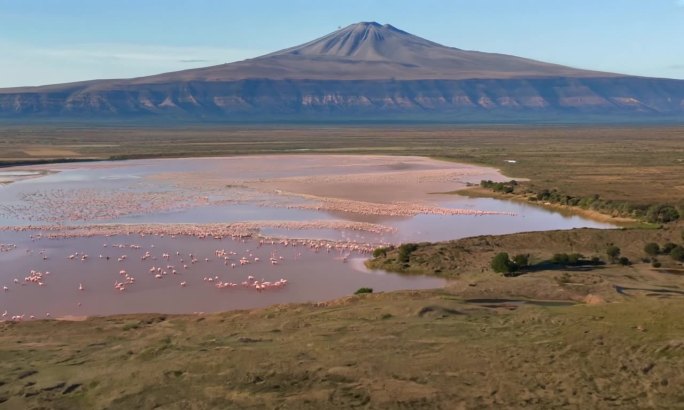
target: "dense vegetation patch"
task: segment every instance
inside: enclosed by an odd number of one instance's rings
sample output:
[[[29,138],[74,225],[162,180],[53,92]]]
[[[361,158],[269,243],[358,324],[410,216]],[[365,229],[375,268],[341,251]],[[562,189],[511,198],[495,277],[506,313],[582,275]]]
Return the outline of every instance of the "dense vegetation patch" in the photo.
[[[684,211],[675,205],[667,204],[635,204],[625,201],[617,201],[604,199],[598,194],[586,196],[574,196],[563,192],[557,189],[534,189],[529,186],[518,183],[515,179],[507,182],[496,182],[489,180],[482,180],[479,186],[497,193],[525,196],[529,201],[576,207],[583,209],[595,211],[613,216],[635,218],[646,222],[664,224],[679,220]]]

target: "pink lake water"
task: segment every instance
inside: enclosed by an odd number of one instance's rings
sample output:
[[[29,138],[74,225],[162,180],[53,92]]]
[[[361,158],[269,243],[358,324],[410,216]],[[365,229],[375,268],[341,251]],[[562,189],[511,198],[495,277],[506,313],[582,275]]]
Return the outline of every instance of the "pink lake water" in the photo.
[[[485,179],[509,180],[491,169],[411,157],[309,156],[295,156],[146,160],[69,164],[34,167],[19,167],[0,172],[0,178],[20,177],[10,184],[0,185],[0,226],[120,224],[199,224],[262,221],[322,221],[319,229],[260,228],[259,234],[268,237],[339,241],[375,244],[447,240],[477,235],[585,227],[608,228],[612,225],[516,202],[437,194]],[[445,280],[427,277],[411,277],[365,270],[362,261],[368,255],[347,251],[318,249],[267,242],[259,247],[259,239],[202,239],[186,236],[171,237],[128,235],[54,239],[32,239],[40,230],[22,231],[0,230],[0,244],[11,244],[0,255],[0,287],[7,286],[7,291],[0,291],[0,314],[44,317],[97,315],[145,312],[184,313],[230,310],[293,302],[322,301],[348,295],[363,286],[379,291],[444,287]],[[355,184],[359,183],[359,195],[365,201],[388,198],[388,202],[403,197],[442,208],[500,212],[492,215],[455,215],[421,214],[406,216],[361,213],[310,207],[317,199],[304,195],[284,195],[278,190],[260,189],[272,180],[284,178],[284,186],[310,185],[326,192],[326,181],[340,185],[340,199],[354,198]],[[378,233],[354,229],[327,229],[325,221],[365,222],[391,228],[391,232]],[[286,278],[287,285],[260,291],[241,285],[251,275],[258,281],[273,282]],[[427,182],[404,187],[396,181],[411,175],[414,170]],[[115,289],[114,282],[123,280],[119,272],[123,269],[136,280],[122,291]],[[43,273],[41,286],[24,280],[32,270]],[[216,249],[235,253],[228,264],[214,256]],[[158,279],[148,271],[154,266],[170,272]],[[249,265],[231,267],[241,256],[253,259]],[[238,283],[237,287],[215,288],[216,281]],[[67,258],[74,253],[90,255],[85,261]],[[190,252],[199,260],[188,264]],[[386,194],[377,194],[384,186],[387,180]],[[122,244],[126,248],[112,248],[112,244]],[[169,260],[162,260],[163,253],[170,254]],[[147,251],[151,257],[140,260]],[[370,185],[362,185],[367,176]]]

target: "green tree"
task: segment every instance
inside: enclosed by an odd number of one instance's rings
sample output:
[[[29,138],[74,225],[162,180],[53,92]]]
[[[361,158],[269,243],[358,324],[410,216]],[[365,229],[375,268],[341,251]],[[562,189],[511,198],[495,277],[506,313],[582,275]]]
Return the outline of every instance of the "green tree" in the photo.
[[[378,248],[374,249],[373,253],[373,257],[376,258],[380,257],[381,256],[386,257],[387,253],[387,249],[383,247]]]
[[[577,253],[573,253],[568,255],[568,264],[573,265],[577,265],[581,263],[582,263],[583,258],[584,258],[582,254]]]
[[[661,249],[661,253],[666,255],[670,254],[670,253],[673,249],[677,247],[677,245],[671,242],[666,242]]]
[[[660,252],[660,248],[658,244],[653,242],[649,243],[647,243],[644,248],[644,251],[647,255],[652,256],[657,256]]]
[[[626,257],[623,256],[619,258],[618,261],[619,264],[625,266],[631,265],[631,261]]]
[[[606,253],[608,257],[609,257],[611,261],[614,261],[620,256],[621,252],[620,248],[614,245],[612,245],[607,248]]]
[[[648,222],[659,223],[666,223],[670,222],[675,221],[680,217],[679,213],[676,208],[670,205],[660,204],[650,206],[646,213],[646,219]]]
[[[508,253],[502,252],[493,257],[491,263],[491,267],[494,271],[498,273],[502,273],[505,275],[514,272],[517,268],[514,262],[511,261]]]
[[[551,263],[559,265],[568,265],[570,260],[568,254],[564,253],[557,253],[556,255],[555,253],[551,259]]]
[[[400,262],[404,263],[408,263],[410,258],[410,256],[414,251],[418,249],[418,245],[414,243],[407,243],[399,246],[399,253],[398,258]]]
[[[671,250],[670,255],[671,258],[676,261],[684,261],[684,247],[680,246],[677,246]]]
[[[529,266],[529,259],[530,255],[528,254],[519,254],[514,256],[513,261],[517,266],[517,267],[522,268]]]

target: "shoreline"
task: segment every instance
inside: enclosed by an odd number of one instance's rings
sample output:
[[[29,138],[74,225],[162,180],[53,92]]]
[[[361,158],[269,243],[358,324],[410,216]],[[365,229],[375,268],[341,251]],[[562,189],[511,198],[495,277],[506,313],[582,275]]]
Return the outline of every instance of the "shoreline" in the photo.
[[[610,223],[617,225],[617,228],[638,227],[643,227],[643,223],[637,219],[624,217],[616,217],[593,210],[541,201],[529,201],[526,196],[513,194],[498,193],[478,186],[472,186],[463,189],[451,192],[451,194],[455,194],[473,198],[490,198],[504,200],[508,200],[540,207],[546,209],[583,217],[593,220],[597,222]]]

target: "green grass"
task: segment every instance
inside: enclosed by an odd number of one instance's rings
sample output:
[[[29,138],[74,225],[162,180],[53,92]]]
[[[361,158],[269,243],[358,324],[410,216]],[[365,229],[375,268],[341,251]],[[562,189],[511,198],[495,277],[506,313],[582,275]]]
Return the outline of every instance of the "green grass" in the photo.
[[[606,261],[606,249],[613,244],[621,249],[621,254],[633,261],[638,261],[645,256],[644,247],[647,243],[654,242],[662,245],[668,242],[680,243],[684,241],[681,236],[684,231],[684,222],[655,229],[629,228],[615,229],[583,229],[522,233],[506,235],[487,235],[437,243],[420,243],[407,259],[402,257],[401,248],[388,249],[384,252],[376,252],[374,257],[366,263],[370,268],[387,270],[401,273],[439,276],[449,278],[491,271],[490,262],[497,253],[506,252],[512,255],[529,253],[532,264],[551,259],[555,253],[579,253],[588,258],[596,256]],[[673,265],[674,261],[661,257],[662,262],[667,265]]]

